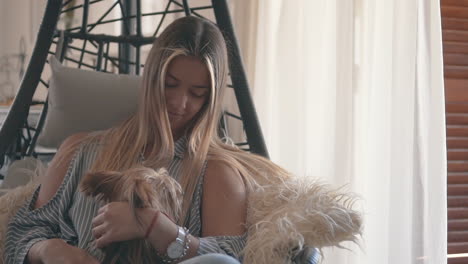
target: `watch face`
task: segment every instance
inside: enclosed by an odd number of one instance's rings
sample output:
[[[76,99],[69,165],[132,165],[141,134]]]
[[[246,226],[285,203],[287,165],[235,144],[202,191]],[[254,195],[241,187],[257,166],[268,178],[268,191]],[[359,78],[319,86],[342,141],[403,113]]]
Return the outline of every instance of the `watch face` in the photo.
[[[167,250],[167,254],[170,258],[175,259],[180,258],[183,254],[184,250],[184,246],[182,244],[175,242],[174,242],[170,244]]]

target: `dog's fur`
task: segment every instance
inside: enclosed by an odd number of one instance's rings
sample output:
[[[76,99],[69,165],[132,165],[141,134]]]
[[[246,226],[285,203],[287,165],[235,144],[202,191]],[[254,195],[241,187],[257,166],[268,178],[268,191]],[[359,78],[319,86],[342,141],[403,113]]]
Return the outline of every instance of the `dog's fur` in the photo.
[[[85,175],[80,185],[81,191],[86,195],[95,197],[100,200],[107,202],[113,202],[122,201],[129,202],[132,209],[150,207],[162,211],[174,219],[176,219],[180,216],[182,191],[179,184],[167,174],[163,168],[156,172],[152,169],[143,167],[138,167],[123,172],[107,171],[96,172]],[[130,241],[115,242],[106,247],[104,250],[105,257],[102,263],[108,264],[125,263],[157,263],[158,258],[150,243],[143,239],[139,239]],[[137,215],[134,216],[138,219]]]

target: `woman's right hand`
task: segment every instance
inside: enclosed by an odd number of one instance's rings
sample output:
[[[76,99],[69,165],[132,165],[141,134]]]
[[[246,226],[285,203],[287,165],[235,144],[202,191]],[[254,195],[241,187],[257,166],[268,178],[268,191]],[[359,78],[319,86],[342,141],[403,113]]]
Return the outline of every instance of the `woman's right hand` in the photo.
[[[50,264],[81,264],[86,263],[95,264],[99,264],[98,260],[88,254],[85,250],[72,246],[68,244],[64,241],[60,239],[52,239],[48,240],[41,241],[33,245],[33,246],[28,254],[29,263],[33,264],[37,263]]]

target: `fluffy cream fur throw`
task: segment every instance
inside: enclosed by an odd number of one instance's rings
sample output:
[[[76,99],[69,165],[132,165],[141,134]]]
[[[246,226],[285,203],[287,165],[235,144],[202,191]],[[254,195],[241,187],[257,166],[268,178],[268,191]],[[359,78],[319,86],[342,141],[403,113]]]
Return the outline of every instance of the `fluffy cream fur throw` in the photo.
[[[329,186],[311,178],[291,178],[286,180],[266,181],[249,196],[248,227],[248,237],[244,253],[244,263],[264,263],[277,264],[291,263],[295,253],[301,250],[306,246],[320,249],[329,246],[340,246],[340,242],[347,241],[357,242],[361,232],[362,219],[360,213],[352,209],[356,199],[354,195],[333,189]]]
[[[24,185],[11,189],[0,197],[0,264],[3,264],[3,256],[7,226],[10,220],[32,195],[36,188],[38,188],[40,176],[44,174],[46,170],[46,168],[42,162],[33,158],[26,158],[26,159],[13,162],[10,166],[7,176],[7,181],[11,177],[25,181]]]
[[[32,194],[38,185],[37,180],[28,183],[28,184],[18,187],[7,192],[7,193],[0,197],[0,264],[3,264],[3,256],[5,240],[7,226],[9,221],[14,215],[17,211],[26,201]]]

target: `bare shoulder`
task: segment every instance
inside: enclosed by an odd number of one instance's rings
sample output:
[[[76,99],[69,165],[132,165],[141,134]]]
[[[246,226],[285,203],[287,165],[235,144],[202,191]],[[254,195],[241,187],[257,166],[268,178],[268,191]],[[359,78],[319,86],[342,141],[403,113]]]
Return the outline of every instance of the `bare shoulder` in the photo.
[[[88,134],[87,132],[80,132],[82,133],[77,133],[70,136],[65,139],[59,147],[56,154],[55,155],[50,164],[49,168],[58,167],[56,166],[63,165],[64,161],[68,159],[70,161],[72,157],[82,141],[85,139]]]
[[[72,135],[65,139],[63,143],[60,146],[51,162],[49,164],[45,175],[42,176],[40,181],[41,185],[41,189],[37,198],[35,206],[37,208],[42,206],[48,202],[55,194],[62,182],[75,152],[79,146],[81,142],[85,139],[88,134],[84,132]]]
[[[205,187],[212,188],[225,192],[234,194],[235,193],[244,193],[246,189],[244,182],[241,175],[238,170],[229,165],[224,162],[219,161],[215,160],[216,161],[208,161],[206,170],[205,175]]]
[[[247,195],[245,185],[238,170],[223,162],[213,161],[208,161],[206,169],[203,190],[203,198],[202,211],[203,215],[202,228],[202,236],[238,235],[245,233],[245,224],[247,205]]]

